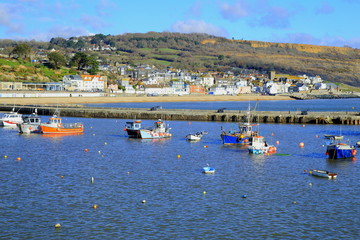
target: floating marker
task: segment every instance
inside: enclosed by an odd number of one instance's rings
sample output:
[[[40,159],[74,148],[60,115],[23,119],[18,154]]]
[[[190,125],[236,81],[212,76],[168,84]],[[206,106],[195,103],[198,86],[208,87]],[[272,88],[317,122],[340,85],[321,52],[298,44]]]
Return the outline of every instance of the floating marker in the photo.
[[[310,186],[312,186],[312,183],[307,184]]]
[[[276,141],[276,144],[279,144],[279,141]]]
[[[304,147],[304,143],[302,142],[300,142],[299,145],[299,147],[303,148]]]
[[[317,138],[318,138],[318,135],[314,136]]]
[[[91,183],[94,183],[94,177],[91,177]]]
[[[63,179],[65,177],[63,175],[59,177]]]
[[[107,145],[107,142],[103,143],[106,145]]]
[[[6,159],[7,157],[7,155],[2,156]]]
[[[97,209],[98,205],[97,207],[97,204],[94,204],[93,207],[95,209]]]
[[[205,144],[204,148],[208,148],[207,144],[206,146]]]
[[[203,191],[204,196],[207,192],[205,191]]]
[[[84,149],[85,153],[86,152],[90,151],[88,149]]]
[[[19,157],[15,160],[20,161],[22,159]]]
[[[177,158],[180,158],[182,156],[178,155],[177,154]]]
[[[242,198],[246,198],[248,196],[246,195],[242,195]]]
[[[53,226],[56,228],[60,228],[61,226],[61,224],[59,223],[57,223]]]
[[[297,204],[297,202],[295,201],[292,202],[293,204]]]
[[[140,201],[144,204],[146,203],[146,200],[144,200]]]

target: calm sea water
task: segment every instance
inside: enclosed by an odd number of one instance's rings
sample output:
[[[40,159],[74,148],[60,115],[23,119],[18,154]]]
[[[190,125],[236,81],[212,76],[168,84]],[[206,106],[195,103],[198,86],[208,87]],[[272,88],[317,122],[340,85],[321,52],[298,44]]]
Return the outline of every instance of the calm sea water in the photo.
[[[1,149],[0,156],[0,239],[238,239],[358,239],[360,232],[358,227],[360,208],[358,190],[360,186],[360,169],[357,159],[339,160],[326,159],[324,134],[342,134],[349,143],[354,144],[360,140],[360,126],[260,124],[259,130],[269,143],[277,143],[278,152],[289,156],[265,156],[249,155],[245,147],[223,146],[220,137],[221,127],[228,129],[236,127],[233,123],[168,121],[173,133],[173,138],[160,140],[146,140],[128,139],[123,129],[127,119],[92,119],[64,118],[64,122],[82,121],[86,125],[85,134],[71,136],[21,135],[15,130],[0,128]],[[317,178],[304,173],[305,169],[323,169],[335,172],[339,175],[336,180]],[[209,131],[200,142],[190,143],[184,139],[186,134],[202,130]],[[203,175],[200,169],[208,164],[216,169],[215,175]],[[145,120],[144,125],[152,125],[153,121]],[[53,228],[56,223],[62,224],[60,229]],[[304,148],[299,147],[300,142],[305,144]]]
[[[102,107],[114,107],[119,108],[123,107],[128,108],[150,108],[156,106],[161,106],[166,109],[202,109],[209,110],[213,109],[216,110],[220,108],[225,108],[229,110],[246,110],[250,104],[252,109],[255,108],[260,111],[300,111],[307,110],[317,112],[326,112],[328,111],[339,112],[337,111],[346,112],[360,111],[360,98],[351,98],[349,99],[329,99],[307,100],[292,100],[270,101],[261,101],[257,103],[256,101],[230,101],[208,102],[176,102],[178,103],[169,102],[155,103],[157,102],[135,103],[117,103],[95,104],[87,104],[87,106]]]

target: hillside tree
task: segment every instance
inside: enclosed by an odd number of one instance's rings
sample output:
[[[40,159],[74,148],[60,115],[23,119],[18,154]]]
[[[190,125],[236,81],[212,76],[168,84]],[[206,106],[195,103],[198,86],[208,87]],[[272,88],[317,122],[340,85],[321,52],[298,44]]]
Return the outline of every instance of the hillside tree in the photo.
[[[21,44],[16,45],[13,50],[12,49],[11,55],[15,56],[15,58],[20,58],[25,59],[29,57],[30,57],[31,51],[31,47],[28,45],[24,43],[19,43]]]
[[[66,59],[61,53],[57,52],[52,52],[48,54],[49,64],[50,62],[51,67],[55,69],[59,69],[60,67],[65,65],[66,63]]]

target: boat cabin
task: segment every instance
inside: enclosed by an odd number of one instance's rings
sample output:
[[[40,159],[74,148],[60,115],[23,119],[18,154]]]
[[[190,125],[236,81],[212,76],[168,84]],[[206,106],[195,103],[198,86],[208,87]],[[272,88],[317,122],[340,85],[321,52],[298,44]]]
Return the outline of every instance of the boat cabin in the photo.
[[[132,129],[134,130],[141,129],[141,120],[135,120],[137,121],[127,122],[126,123],[125,128],[128,129]]]
[[[265,141],[263,136],[254,136],[252,140],[252,146],[258,147],[259,145],[259,147],[262,146],[267,146],[267,143]]]
[[[40,124],[41,120],[41,119],[38,115],[32,114],[34,115],[29,115],[23,116],[23,122],[29,124]]]

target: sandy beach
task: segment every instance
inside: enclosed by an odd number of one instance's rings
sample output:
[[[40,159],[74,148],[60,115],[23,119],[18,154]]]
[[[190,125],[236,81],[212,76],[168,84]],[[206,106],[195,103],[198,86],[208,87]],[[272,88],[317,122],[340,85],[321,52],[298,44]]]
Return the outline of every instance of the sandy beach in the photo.
[[[133,102],[183,102],[206,101],[253,101],[276,100],[294,100],[287,96],[277,96],[255,95],[226,96],[200,95],[190,95],[188,96],[126,96],[104,97],[44,97],[32,98],[28,97],[24,98],[1,98],[1,102],[4,104],[25,105],[28,104],[34,105],[51,104],[74,104],[97,103],[110,103]]]

